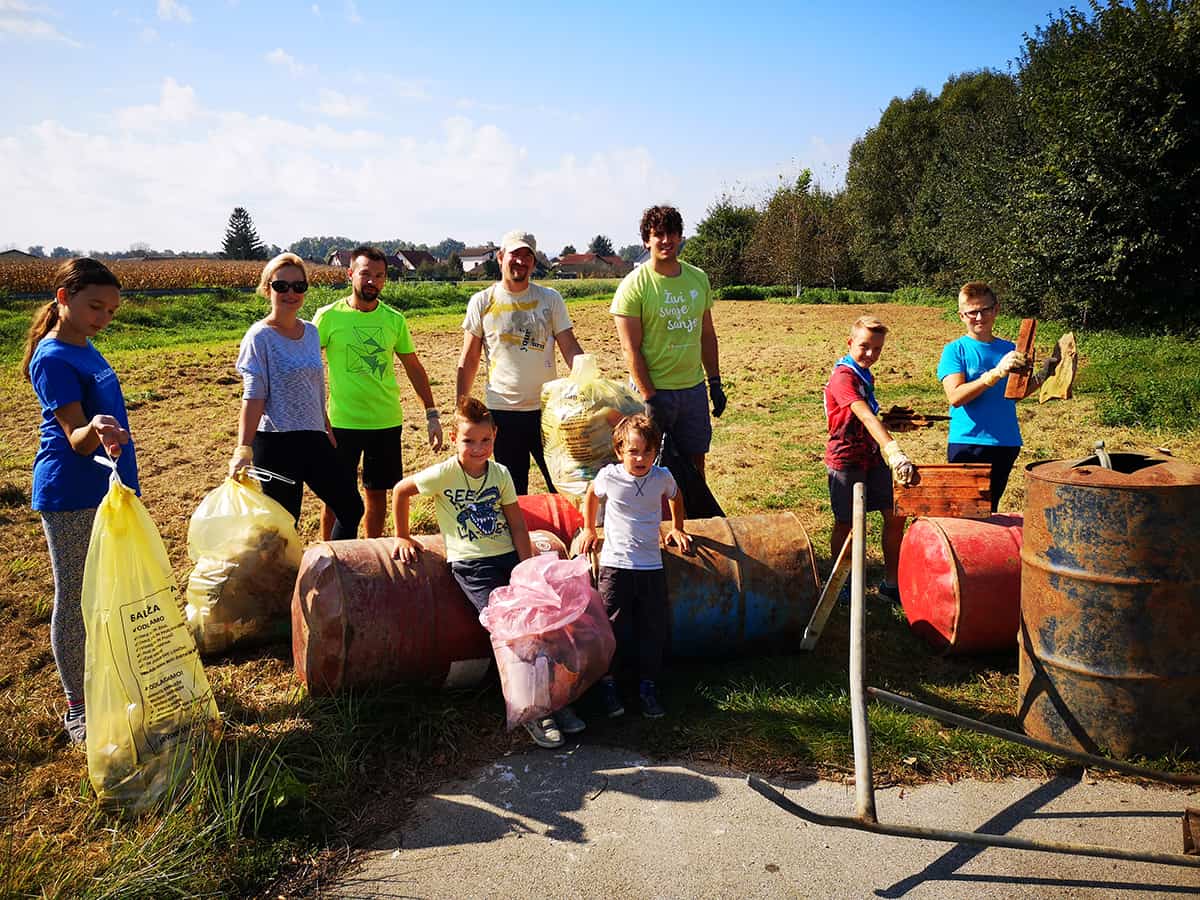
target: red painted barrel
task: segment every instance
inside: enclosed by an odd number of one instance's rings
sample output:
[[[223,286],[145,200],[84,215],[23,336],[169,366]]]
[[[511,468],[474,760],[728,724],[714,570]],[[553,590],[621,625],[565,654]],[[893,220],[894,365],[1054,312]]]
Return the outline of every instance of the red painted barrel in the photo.
[[[965,654],[1015,649],[1020,619],[1021,558],[1023,516],[1007,514],[980,520],[937,517],[919,517],[910,524],[901,543],[898,578],[901,601],[911,629],[935,649],[948,654]]]
[[[581,512],[564,494],[544,494],[518,496],[518,502],[530,531],[541,530],[552,532],[566,545],[570,544],[576,534],[583,526],[583,517]]]
[[[478,620],[478,614],[454,580],[444,554],[444,541],[440,535],[414,537],[424,550],[413,567],[392,559],[392,538],[319,543],[307,549],[302,559],[292,604],[293,657],[297,674],[313,695],[326,695],[357,687],[415,682],[436,683],[449,688],[475,685],[486,675],[493,657],[489,636]],[[536,529],[529,534],[535,553],[554,552],[566,559],[566,545],[553,533]]]

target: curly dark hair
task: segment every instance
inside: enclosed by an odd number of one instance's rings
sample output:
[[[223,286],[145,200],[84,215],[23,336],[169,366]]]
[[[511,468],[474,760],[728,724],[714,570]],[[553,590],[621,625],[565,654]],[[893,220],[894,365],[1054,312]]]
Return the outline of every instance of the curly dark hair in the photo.
[[[647,243],[652,230],[665,234],[683,234],[683,220],[678,210],[672,206],[658,205],[646,209],[641,217],[640,230],[643,243]]]

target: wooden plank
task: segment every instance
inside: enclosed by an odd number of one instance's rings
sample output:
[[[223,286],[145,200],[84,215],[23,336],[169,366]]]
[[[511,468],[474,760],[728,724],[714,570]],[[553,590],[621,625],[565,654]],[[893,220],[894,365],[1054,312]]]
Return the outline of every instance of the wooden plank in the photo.
[[[908,517],[923,516],[941,516],[967,518],[988,518],[991,514],[990,478],[991,464],[946,464],[918,465],[913,483],[907,486],[894,484],[894,514]]]
[[[1026,355],[1031,363],[1023,373],[1019,374],[1015,372],[1009,374],[1004,395],[1007,399],[1023,399],[1028,391],[1028,385],[1033,373],[1032,363],[1033,359],[1034,339],[1036,328],[1036,319],[1028,318],[1022,319],[1016,346],[1017,351]]]
[[[849,574],[852,563],[851,547],[852,543],[852,534],[847,536],[839,553],[832,572],[821,593],[804,633],[800,647],[801,650],[811,651],[815,646],[836,602],[839,593]]]

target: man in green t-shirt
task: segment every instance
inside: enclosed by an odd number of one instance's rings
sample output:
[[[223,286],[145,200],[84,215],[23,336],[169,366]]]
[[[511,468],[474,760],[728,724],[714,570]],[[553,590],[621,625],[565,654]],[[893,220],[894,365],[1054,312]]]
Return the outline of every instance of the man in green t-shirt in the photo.
[[[719,371],[718,342],[712,318],[712,297],[707,275],[698,268],[678,259],[684,225],[677,208],[657,205],[644,211],[640,226],[642,241],[650,252],[650,259],[621,280],[610,308],[630,375],[646,403],[646,410],[665,435],[669,434],[679,452],[690,459],[703,476],[705,459],[711,443],[710,394],[713,416],[719,417],[727,406]]]
[[[366,499],[365,526],[367,538],[382,536],[387,508],[387,491],[402,479],[402,412],[393,354],[398,356],[407,376],[425,408],[429,446],[440,451],[443,441],[442,428],[427,374],[418,356],[403,314],[378,300],[387,279],[386,257],[377,247],[361,246],[353,249],[348,272],[353,293],[317,310],[314,319],[326,357],[329,374],[329,415],[340,459],[357,474],[360,458]],[[328,541],[334,524],[331,512],[326,508],[322,516],[322,538]]]

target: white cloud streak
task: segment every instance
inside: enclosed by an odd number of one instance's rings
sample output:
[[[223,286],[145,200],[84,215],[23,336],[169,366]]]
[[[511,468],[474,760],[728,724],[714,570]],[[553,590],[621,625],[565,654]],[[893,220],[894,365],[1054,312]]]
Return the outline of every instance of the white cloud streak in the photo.
[[[0,0],[0,40],[9,37],[24,41],[46,41],[65,44],[77,48],[82,46],[78,41],[62,33],[47,17],[54,15],[48,8],[25,3],[20,0]]]
[[[264,60],[273,65],[287,69],[293,77],[301,77],[309,71],[308,67],[301,63],[281,48],[277,48],[264,55]]]
[[[189,7],[174,0],[157,0],[157,15],[160,20],[167,21],[177,21],[183,24],[191,24],[193,20]]]

